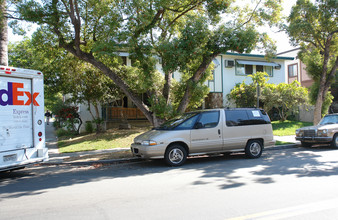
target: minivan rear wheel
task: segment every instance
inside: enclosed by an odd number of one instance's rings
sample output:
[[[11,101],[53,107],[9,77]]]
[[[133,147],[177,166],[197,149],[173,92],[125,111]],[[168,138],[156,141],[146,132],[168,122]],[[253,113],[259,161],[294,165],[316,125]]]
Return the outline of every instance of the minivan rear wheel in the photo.
[[[178,144],[174,144],[174,145],[169,146],[166,151],[164,156],[165,160],[166,163],[171,166],[179,166],[183,164],[186,161],[187,157],[187,153],[186,149],[182,146]]]
[[[259,158],[261,155],[263,151],[263,145],[261,141],[257,140],[251,140],[249,141],[248,141],[245,149],[245,153],[248,158]]]

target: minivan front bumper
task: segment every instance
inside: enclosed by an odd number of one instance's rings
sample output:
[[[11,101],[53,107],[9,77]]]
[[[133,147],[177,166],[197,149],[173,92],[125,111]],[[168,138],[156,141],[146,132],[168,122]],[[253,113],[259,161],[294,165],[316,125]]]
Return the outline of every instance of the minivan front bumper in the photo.
[[[145,146],[140,144],[136,144],[134,142],[131,146],[131,151],[133,155],[133,156],[142,158],[147,159],[160,159],[164,158],[164,157],[166,146],[162,144],[158,145],[150,146]]]

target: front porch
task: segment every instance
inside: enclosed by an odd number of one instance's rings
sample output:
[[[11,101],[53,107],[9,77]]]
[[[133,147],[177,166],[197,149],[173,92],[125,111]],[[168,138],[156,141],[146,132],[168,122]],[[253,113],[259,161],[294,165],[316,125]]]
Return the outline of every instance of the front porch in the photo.
[[[107,106],[102,108],[102,116],[105,121],[106,125],[106,129],[114,128],[118,128],[121,124],[129,124],[135,127],[142,127],[151,126],[151,125],[147,119],[141,111],[137,108],[117,107],[111,106]]]

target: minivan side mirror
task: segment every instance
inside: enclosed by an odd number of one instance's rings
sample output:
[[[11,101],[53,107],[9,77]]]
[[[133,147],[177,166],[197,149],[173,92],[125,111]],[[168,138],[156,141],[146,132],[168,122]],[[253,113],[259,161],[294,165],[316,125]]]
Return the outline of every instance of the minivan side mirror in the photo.
[[[203,128],[203,124],[201,122],[197,122],[194,127],[196,129],[198,129]]]

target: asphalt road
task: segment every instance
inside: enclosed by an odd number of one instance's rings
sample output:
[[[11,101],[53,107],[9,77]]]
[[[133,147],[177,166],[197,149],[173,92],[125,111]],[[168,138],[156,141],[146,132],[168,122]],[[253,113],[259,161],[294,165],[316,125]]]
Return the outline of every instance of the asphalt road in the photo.
[[[286,219],[337,219],[338,215],[338,150],[332,150],[327,147],[310,149],[298,148],[265,151],[260,159],[247,159],[242,155],[233,155],[224,157],[202,158],[189,159],[185,165],[178,168],[168,167],[161,161],[155,161],[114,165],[76,166],[33,166],[22,170],[9,173],[0,173],[0,219],[137,219]]]

